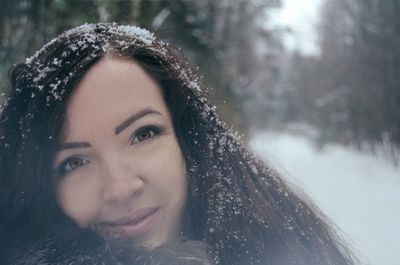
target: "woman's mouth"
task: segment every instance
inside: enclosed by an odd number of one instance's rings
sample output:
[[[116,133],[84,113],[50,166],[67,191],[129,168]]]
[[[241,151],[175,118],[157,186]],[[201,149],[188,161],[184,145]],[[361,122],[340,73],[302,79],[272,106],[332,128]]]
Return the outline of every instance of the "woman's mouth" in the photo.
[[[157,219],[159,211],[159,208],[145,208],[135,212],[132,214],[123,217],[109,223],[102,224],[101,228],[108,234],[127,237],[136,237],[148,231],[152,228],[154,224]]]

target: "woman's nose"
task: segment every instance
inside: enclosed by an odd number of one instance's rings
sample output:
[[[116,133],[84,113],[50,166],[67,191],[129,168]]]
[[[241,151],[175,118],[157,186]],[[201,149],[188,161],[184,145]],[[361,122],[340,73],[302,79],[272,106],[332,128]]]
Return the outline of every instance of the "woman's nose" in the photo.
[[[142,178],[138,175],[137,171],[133,170],[134,167],[130,166],[129,164],[125,164],[119,161],[111,161],[106,164],[103,174],[104,178],[104,182],[103,197],[105,201],[112,203],[122,203],[129,202],[133,197],[138,195],[142,191],[144,187],[144,182]]]

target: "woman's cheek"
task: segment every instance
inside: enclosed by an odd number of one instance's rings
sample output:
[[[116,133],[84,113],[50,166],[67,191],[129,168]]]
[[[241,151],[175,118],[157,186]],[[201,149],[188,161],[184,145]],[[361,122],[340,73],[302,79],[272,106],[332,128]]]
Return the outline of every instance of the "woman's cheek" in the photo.
[[[171,136],[161,147],[158,158],[158,163],[159,167],[158,171],[163,172],[160,177],[160,181],[168,194],[173,194],[177,199],[182,200],[182,197],[186,197],[187,183],[186,168],[186,164],[179,146],[175,138]]]
[[[186,168],[186,164],[178,143],[173,133],[168,135],[165,135],[151,143],[141,146],[136,149],[133,158],[135,167],[139,176],[143,178],[149,187],[151,189],[156,190],[158,194],[168,201],[174,200],[175,204],[178,196],[180,201],[186,194],[187,185]]]
[[[73,219],[76,223],[82,227],[87,227],[99,214],[101,207],[101,184],[92,176],[81,176],[78,174],[74,176],[67,176],[58,184],[57,195],[58,203],[66,215]]]

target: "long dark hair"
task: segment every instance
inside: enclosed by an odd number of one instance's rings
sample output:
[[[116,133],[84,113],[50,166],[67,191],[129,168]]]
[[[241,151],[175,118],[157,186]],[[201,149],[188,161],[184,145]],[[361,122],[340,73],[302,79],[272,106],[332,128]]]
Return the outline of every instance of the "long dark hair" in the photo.
[[[78,82],[89,68],[107,53],[135,60],[159,83],[165,100],[173,118],[173,122],[179,143],[186,160],[189,188],[188,215],[191,228],[190,238],[203,241],[210,245],[210,253],[217,264],[269,264],[273,265],[298,264],[355,264],[354,258],[319,211],[307,200],[295,193],[277,172],[260,161],[242,144],[236,134],[228,130],[204,95],[196,76],[182,57],[180,51],[157,39],[149,32],[135,27],[112,24],[85,24],[62,34],[47,44],[33,56],[11,70],[11,89],[0,118],[0,247],[13,241],[15,246],[43,232],[46,228],[66,218],[55,201],[54,182],[51,172],[51,165],[64,121],[68,102]]]

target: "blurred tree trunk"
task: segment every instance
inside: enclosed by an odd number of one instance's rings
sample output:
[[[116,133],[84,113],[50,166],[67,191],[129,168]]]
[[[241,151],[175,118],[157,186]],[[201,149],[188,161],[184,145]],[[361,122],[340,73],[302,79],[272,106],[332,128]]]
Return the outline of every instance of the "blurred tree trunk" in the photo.
[[[4,0],[0,0],[0,44],[3,43],[3,38],[4,30],[5,24],[4,26],[5,21],[6,7],[5,2]]]

